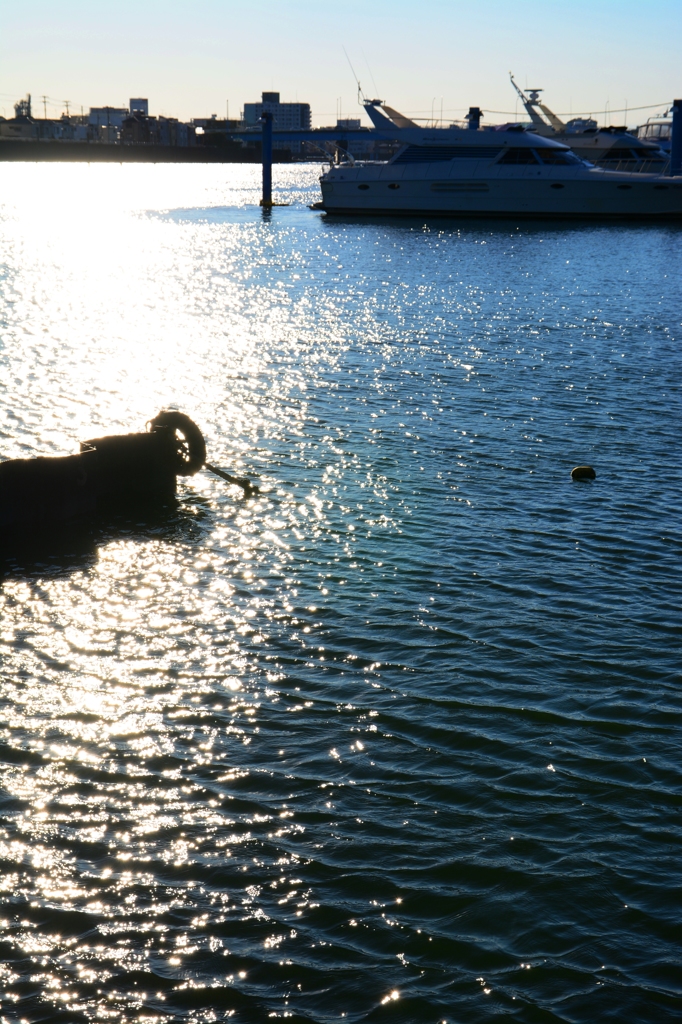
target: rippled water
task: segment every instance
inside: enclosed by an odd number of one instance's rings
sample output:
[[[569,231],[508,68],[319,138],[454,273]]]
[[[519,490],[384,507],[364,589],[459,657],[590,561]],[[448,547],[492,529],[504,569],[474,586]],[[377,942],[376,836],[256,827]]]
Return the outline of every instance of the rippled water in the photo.
[[[673,227],[328,220],[305,205],[317,199],[317,167],[276,167],[279,196],[293,205],[260,213],[257,167],[2,165],[1,178],[1,457],[72,452],[84,437],[139,428],[162,407],[179,407],[197,420],[207,436],[210,462],[260,480],[260,497],[250,500],[205,472],[181,484],[178,507],[148,522],[94,522],[36,545],[3,546],[0,609],[2,803],[0,828],[2,1021],[259,1021],[521,1022],[676,1022],[682,1015],[680,962],[682,485],[680,438],[682,232]],[[574,484],[569,470],[581,462],[596,466],[594,484]]]

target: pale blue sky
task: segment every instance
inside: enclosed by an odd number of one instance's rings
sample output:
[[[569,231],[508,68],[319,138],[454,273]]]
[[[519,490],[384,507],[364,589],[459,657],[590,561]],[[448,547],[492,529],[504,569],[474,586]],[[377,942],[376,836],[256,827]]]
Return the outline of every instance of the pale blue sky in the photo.
[[[343,50],[345,45],[367,95],[376,93],[396,108],[429,115],[433,106],[455,116],[475,103],[487,111],[515,111],[515,97],[507,78],[512,69],[520,83],[545,88],[545,101],[556,111],[596,111],[663,102],[682,95],[682,0],[573,0],[568,4],[547,0],[484,0],[462,3],[439,0],[365,0],[272,2],[264,0],[237,3],[214,0],[113,0],[105,2],[27,0],[22,4],[5,3],[0,18],[0,111],[11,117],[13,100],[30,91],[41,112],[43,93],[54,99],[47,114],[61,112],[60,101],[68,99],[75,105],[126,105],[130,96],[148,96],[151,112],[184,117],[224,114],[228,98],[231,117],[264,89],[280,90],[283,99],[311,102],[314,123],[333,123],[341,99],[344,117],[357,114],[356,90]],[[645,111],[627,117],[631,124],[646,118]],[[488,120],[504,120],[505,116],[491,113]]]

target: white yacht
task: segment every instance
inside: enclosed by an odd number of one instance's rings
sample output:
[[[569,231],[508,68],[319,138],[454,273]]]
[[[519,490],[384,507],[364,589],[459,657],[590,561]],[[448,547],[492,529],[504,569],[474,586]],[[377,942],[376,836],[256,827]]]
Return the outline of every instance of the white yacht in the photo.
[[[321,177],[322,202],[317,207],[331,214],[438,215],[588,217],[682,218],[682,176],[617,171],[596,167],[578,157],[567,146],[516,125],[481,130],[479,108],[470,108],[468,128],[422,128],[376,99],[364,103],[370,118],[385,138],[394,138],[402,145],[388,162],[357,162],[352,159],[331,166]]]
[[[656,143],[668,155],[670,155],[672,131],[672,118],[668,110],[664,114],[652,117],[647,120],[645,124],[639,126],[636,130],[636,134],[638,139]]]
[[[668,157],[659,144],[659,140],[630,133],[625,126],[612,126],[599,128],[597,121],[592,118],[576,117],[564,123],[540,98],[541,88],[521,90],[510,73],[510,79],[530,118],[532,131],[568,146],[582,159],[601,167],[612,170],[639,171],[647,173],[665,173]]]

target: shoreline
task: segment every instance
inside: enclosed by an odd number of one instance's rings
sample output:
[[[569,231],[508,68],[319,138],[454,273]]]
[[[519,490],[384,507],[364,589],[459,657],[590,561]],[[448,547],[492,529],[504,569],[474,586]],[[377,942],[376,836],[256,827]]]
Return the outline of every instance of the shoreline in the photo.
[[[245,152],[230,146],[199,146],[185,147],[158,145],[129,145],[76,142],[52,142],[8,140],[0,142],[0,162],[74,162],[99,163],[261,163],[259,148]],[[292,163],[291,154],[287,151],[274,151],[273,163]]]

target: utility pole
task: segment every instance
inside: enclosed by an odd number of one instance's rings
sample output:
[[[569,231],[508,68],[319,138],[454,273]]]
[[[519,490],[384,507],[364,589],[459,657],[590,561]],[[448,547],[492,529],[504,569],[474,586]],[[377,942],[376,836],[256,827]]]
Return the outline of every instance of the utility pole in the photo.
[[[67,119],[70,115],[69,108],[70,104],[70,100],[65,100],[64,102],[66,107],[66,111]]]
[[[44,109],[44,119],[47,120],[46,107],[46,102],[47,98],[44,94],[42,97]]]

